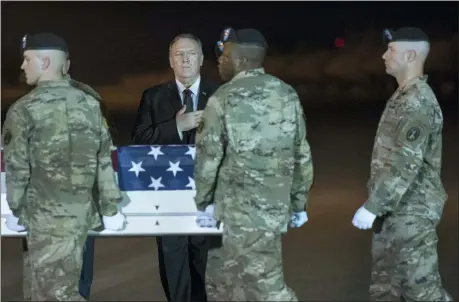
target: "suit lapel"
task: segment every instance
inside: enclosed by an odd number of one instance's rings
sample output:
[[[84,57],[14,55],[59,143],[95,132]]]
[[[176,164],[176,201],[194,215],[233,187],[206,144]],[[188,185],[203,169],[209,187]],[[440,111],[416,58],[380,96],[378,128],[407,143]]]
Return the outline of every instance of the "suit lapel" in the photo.
[[[182,103],[181,99],[179,95],[177,84],[176,85],[175,81],[170,81],[167,86],[168,88],[168,99],[170,100],[171,104],[176,112],[180,110],[182,107]]]
[[[198,100],[197,110],[203,110],[205,107],[207,103],[209,96],[209,92],[202,78],[200,83]]]

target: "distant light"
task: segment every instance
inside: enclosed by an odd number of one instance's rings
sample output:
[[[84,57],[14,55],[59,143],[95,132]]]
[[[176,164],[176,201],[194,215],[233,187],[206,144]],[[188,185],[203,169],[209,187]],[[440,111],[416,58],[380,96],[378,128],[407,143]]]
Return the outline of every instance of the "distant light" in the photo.
[[[335,37],[334,45],[335,43],[335,47],[340,48],[344,47],[344,39],[339,37],[337,37],[336,39]]]

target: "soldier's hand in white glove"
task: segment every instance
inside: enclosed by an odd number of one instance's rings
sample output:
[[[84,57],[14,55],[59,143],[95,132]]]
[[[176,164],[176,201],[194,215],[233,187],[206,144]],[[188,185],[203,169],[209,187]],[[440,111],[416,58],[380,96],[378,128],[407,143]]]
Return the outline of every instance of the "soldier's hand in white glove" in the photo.
[[[26,230],[26,227],[21,225],[19,225],[19,218],[13,215],[14,214],[9,214],[6,218],[6,225],[9,230],[18,232],[22,232]]]
[[[293,213],[291,217],[290,224],[288,225],[292,228],[296,228],[300,227],[308,221],[308,217],[306,211],[302,211],[302,212]]]
[[[122,230],[124,227],[126,222],[126,218],[124,214],[117,212],[117,214],[113,216],[104,216],[102,217],[105,229],[116,231]]]
[[[372,226],[376,218],[376,215],[370,212],[362,206],[356,212],[353,218],[352,223],[356,228],[365,230],[368,229],[372,228]]]
[[[204,227],[211,228],[216,227],[217,223],[217,222],[213,217],[214,210],[214,206],[212,205],[208,205],[205,210],[206,211],[199,211],[196,217],[196,223],[198,227]]]

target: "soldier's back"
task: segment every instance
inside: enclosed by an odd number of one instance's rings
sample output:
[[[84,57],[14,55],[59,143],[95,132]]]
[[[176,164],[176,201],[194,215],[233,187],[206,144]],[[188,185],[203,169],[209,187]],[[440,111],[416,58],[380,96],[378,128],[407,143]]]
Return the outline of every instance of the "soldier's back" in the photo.
[[[228,143],[226,157],[221,169],[220,177],[227,180],[220,186],[225,198],[225,220],[235,221],[244,226],[277,231],[284,228],[288,220],[293,172],[295,137],[297,126],[297,118],[299,103],[293,88],[276,77],[260,72],[253,72],[240,75],[223,88],[226,96],[224,115]]]
[[[96,175],[97,161],[97,155],[100,145],[101,114],[98,100],[71,86],[69,82],[64,80],[42,84],[33,90],[19,101],[17,106],[22,106],[25,113],[28,117],[30,125],[28,151],[31,163],[31,178],[27,193],[28,200],[35,205],[31,208],[36,210],[53,208],[53,213],[60,215],[74,215],[80,211],[83,204],[87,209],[92,208],[92,191]]]

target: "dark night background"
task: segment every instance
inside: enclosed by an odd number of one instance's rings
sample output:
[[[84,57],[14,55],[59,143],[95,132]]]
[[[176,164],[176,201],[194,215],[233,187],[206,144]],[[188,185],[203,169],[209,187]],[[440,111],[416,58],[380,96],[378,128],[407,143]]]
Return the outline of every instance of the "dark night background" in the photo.
[[[168,44],[175,35],[184,32],[193,32],[202,39],[205,54],[204,75],[219,81],[213,47],[223,28],[229,26],[236,28],[255,27],[265,35],[270,45],[269,55],[265,68],[296,87],[306,107],[322,107],[326,105],[347,106],[358,103],[373,104],[386,101],[395,88],[395,81],[385,74],[381,56],[384,51],[381,32],[384,27],[418,26],[424,29],[433,39],[431,54],[426,69],[440,102],[457,101],[458,6],[453,2],[269,2],[218,2],[2,2],[2,110],[28,89],[19,85],[21,59],[19,53],[19,45],[23,34],[45,31],[52,31],[64,37],[69,45],[72,60],[71,76],[98,89],[111,109],[136,109],[143,89],[172,77],[168,61]],[[333,44],[336,38],[344,38],[344,47],[338,48]]]
[[[202,75],[219,81],[213,47],[224,27],[244,28],[251,27],[259,29],[265,36],[270,46],[265,69],[295,87],[300,95],[308,122],[308,136],[312,149],[316,178],[310,199],[309,222],[301,229],[291,231],[286,237],[284,245],[286,278],[302,300],[327,301],[363,301],[367,299],[370,265],[370,233],[357,230],[350,225],[353,214],[367,196],[365,185],[368,178],[370,156],[377,124],[386,101],[396,89],[396,81],[384,73],[382,35],[382,29],[409,26],[421,27],[432,39],[431,51],[426,68],[430,83],[443,109],[444,119],[443,171],[442,178],[449,196],[439,231],[440,267],[445,286],[457,301],[458,265],[457,185],[458,41],[458,2],[395,1],[379,2],[219,2],[2,2],[1,12],[2,120],[9,105],[30,88],[20,83],[20,42],[23,34],[45,31],[55,32],[65,38],[70,48],[72,77],[92,86],[103,95],[118,130],[115,139],[117,144],[128,144],[134,116],[144,89],[173,77],[168,62],[168,44],[178,33],[191,32],[199,36],[203,42],[205,58]],[[154,240],[150,238],[112,239],[102,238],[96,248],[96,263],[93,299],[99,300],[164,300],[157,270],[157,258]],[[2,239],[2,297],[20,297],[20,243],[15,239]],[[335,38],[344,38],[344,47],[336,48]]]

